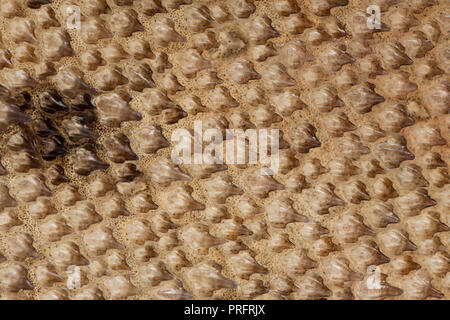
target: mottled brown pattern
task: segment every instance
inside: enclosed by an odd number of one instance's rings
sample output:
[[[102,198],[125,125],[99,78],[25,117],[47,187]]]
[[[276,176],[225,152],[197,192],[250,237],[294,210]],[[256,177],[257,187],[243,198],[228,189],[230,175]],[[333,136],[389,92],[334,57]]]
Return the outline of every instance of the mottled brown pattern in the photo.
[[[0,5],[0,130],[0,297],[6,299],[441,299],[450,299],[450,187],[448,174],[450,130],[450,0],[109,0],[1,0]],[[170,137],[176,128],[193,129],[194,120],[203,120],[204,128],[280,128],[280,171],[273,176],[262,176],[257,165],[174,165],[170,157],[174,144]],[[365,11],[370,4],[381,7],[382,23],[379,30],[368,29]],[[67,7],[78,4],[82,14],[81,29],[68,28]],[[80,282],[72,276],[80,269]]]

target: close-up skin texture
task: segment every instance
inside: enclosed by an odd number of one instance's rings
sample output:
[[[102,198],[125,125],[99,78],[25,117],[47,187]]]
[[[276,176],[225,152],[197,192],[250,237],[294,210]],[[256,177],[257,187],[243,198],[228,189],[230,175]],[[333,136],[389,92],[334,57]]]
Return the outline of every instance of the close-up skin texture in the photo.
[[[167,299],[272,300],[351,300],[423,300],[450,300],[450,179],[448,174],[450,133],[450,0],[0,0],[0,300],[148,300]],[[244,148],[243,156],[238,152],[239,140]],[[256,148],[251,132],[258,135]]]

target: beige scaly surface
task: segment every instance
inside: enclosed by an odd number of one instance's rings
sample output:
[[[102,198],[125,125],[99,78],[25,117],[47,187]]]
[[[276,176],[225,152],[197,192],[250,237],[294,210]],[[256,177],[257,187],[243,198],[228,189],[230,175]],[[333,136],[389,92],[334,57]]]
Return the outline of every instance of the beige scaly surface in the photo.
[[[291,0],[259,0],[192,1],[188,0],[107,0],[42,1],[2,0],[0,6],[2,45],[0,53],[0,73],[3,85],[0,121],[2,129],[0,199],[0,297],[7,299],[172,299],[185,298],[268,299],[446,299],[450,298],[449,249],[450,190],[448,172],[450,64],[448,33],[450,29],[449,0]],[[283,133],[279,172],[273,178],[260,176],[256,165],[196,166],[171,164],[172,132],[177,128],[192,128],[195,120],[204,120],[212,128],[279,128]],[[379,5],[383,23],[378,31],[367,28],[367,6]],[[69,28],[67,22],[76,22],[66,8],[75,5],[82,9],[81,28]],[[96,97],[94,107],[82,98]]]

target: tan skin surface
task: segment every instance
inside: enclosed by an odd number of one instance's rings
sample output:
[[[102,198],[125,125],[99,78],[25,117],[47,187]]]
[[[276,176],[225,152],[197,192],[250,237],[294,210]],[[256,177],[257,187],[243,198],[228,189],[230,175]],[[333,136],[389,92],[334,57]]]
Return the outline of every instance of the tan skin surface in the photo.
[[[448,0],[430,6],[428,1],[345,1],[317,0],[312,7],[309,0],[160,1],[143,0],[119,6],[120,1],[73,1],[82,11],[81,30],[66,28],[64,10],[70,1],[57,0],[38,9],[28,8],[23,0],[11,0],[0,3],[0,29],[3,37],[0,58],[2,93],[0,150],[2,169],[0,196],[0,297],[8,299],[91,298],[122,299],[212,298],[219,299],[285,298],[290,299],[446,299],[450,298],[449,251],[450,196],[447,166],[449,159],[449,77]],[[169,159],[175,144],[170,137],[176,128],[192,129],[195,119],[220,128],[278,128],[283,133],[282,170],[272,177],[260,177],[258,165],[177,166]],[[365,17],[354,18],[373,3],[382,6],[383,33],[367,30]],[[41,95],[47,90],[56,89],[70,112],[53,103],[56,113],[43,112]],[[80,110],[85,92],[90,94],[96,105],[91,113]],[[81,288],[71,287],[73,265],[81,269]],[[50,137],[63,136],[63,146],[42,136],[51,128]],[[34,105],[20,111],[27,91]],[[382,287],[371,288],[374,275]],[[43,115],[50,117],[53,128],[44,121]]]

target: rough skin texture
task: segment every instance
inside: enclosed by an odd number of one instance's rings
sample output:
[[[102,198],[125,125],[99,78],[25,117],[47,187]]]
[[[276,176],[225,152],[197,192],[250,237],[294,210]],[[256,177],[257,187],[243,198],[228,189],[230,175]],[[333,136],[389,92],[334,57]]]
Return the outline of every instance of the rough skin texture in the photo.
[[[97,0],[49,1],[1,0],[0,7],[1,48],[0,53],[0,140],[0,298],[9,299],[450,299],[450,189],[448,172],[450,132],[450,2],[446,0],[203,0]],[[200,166],[172,163],[170,156],[174,146],[171,135],[176,128],[192,128],[195,120],[224,128],[278,128],[281,132],[280,170],[272,177],[259,175],[259,165]],[[368,28],[366,9],[371,5],[379,5],[382,23],[374,29]],[[71,28],[67,21],[76,22],[76,6],[81,9],[80,27]]]

